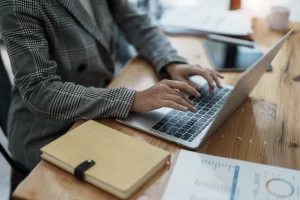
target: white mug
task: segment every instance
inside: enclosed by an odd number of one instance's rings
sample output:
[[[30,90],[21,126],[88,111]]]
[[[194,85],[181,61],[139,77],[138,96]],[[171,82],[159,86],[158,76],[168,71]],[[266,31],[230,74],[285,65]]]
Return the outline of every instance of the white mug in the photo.
[[[290,12],[289,8],[282,6],[273,6],[271,9],[271,11],[267,18],[269,25],[270,28],[276,30],[286,30],[288,27],[289,18]]]

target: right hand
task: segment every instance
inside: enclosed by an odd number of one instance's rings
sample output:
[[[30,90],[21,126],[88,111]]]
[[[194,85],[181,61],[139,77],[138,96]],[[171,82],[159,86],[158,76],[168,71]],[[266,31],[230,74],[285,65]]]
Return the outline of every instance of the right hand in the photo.
[[[179,90],[184,91],[196,97],[200,97],[200,93],[194,88],[185,82],[170,80],[163,80],[150,88],[143,91],[137,92],[131,111],[142,112],[146,112],[154,110],[163,107],[167,107],[182,111],[186,111],[188,110],[192,112],[196,112],[195,108],[188,98],[183,95]]]

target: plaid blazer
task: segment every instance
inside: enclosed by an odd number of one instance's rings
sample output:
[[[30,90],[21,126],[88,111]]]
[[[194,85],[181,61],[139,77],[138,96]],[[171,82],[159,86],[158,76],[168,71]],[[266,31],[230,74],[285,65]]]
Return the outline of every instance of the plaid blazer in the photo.
[[[12,100],[9,112],[8,127],[9,148],[15,160],[30,170],[40,161],[40,148],[57,138],[66,132],[76,120],[109,117],[126,118],[134,101],[136,91],[124,88],[110,89],[105,88],[114,76],[114,60],[118,30],[122,31],[129,42],[133,44],[141,56],[147,59],[157,68],[157,72],[161,71],[166,64],[177,61],[185,64],[186,60],[179,56],[157,27],[153,25],[146,14],[138,12],[133,5],[126,0],[91,0],[96,20],[92,19],[78,0],[0,0],[0,28],[11,61],[14,77],[15,86],[12,92]]]

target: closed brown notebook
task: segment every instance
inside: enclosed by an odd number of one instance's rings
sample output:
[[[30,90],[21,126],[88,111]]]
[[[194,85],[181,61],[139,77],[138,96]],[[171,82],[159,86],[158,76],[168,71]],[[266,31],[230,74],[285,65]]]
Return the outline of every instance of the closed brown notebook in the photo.
[[[42,158],[73,174],[76,167],[86,160],[95,160],[95,165],[85,171],[85,176],[84,180],[122,199],[128,198],[167,163],[170,153],[146,143],[137,140],[127,135],[91,120],[84,123],[41,149],[43,153]]]

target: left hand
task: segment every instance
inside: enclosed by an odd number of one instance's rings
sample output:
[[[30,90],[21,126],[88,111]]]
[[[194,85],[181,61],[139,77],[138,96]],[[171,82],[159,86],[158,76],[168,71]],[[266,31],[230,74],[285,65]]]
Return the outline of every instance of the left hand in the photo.
[[[213,69],[204,68],[199,65],[192,65],[184,64],[170,63],[166,68],[167,71],[173,80],[175,80],[182,81],[187,83],[196,89],[197,89],[197,85],[190,81],[188,77],[195,75],[199,75],[203,77],[207,80],[209,86],[209,90],[212,95],[214,91],[215,82],[220,89],[222,86],[219,79],[220,78],[224,78],[224,76],[220,74],[220,73]]]

